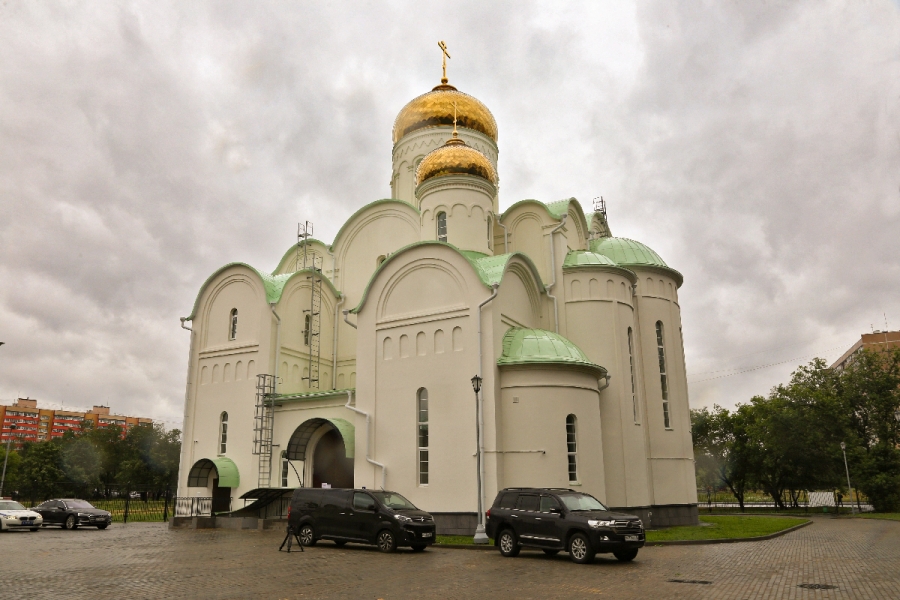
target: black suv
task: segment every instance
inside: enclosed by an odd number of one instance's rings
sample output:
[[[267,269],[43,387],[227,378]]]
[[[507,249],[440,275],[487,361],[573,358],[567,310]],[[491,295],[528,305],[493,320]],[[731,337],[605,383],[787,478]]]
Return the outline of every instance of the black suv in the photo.
[[[612,512],[592,496],[569,489],[507,488],[499,493],[487,515],[487,533],[495,542],[503,556],[516,557],[523,546],[539,548],[551,556],[565,549],[575,563],[590,563],[597,553],[612,553],[619,561],[632,561],[645,542],[644,526],[637,516]]]
[[[320,539],[333,540],[339,547],[347,542],[376,544],[382,552],[392,552],[399,546],[409,546],[415,551],[420,552],[435,541],[435,525],[432,515],[420,510],[400,494],[387,491],[336,489],[298,488],[293,494],[288,513],[288,522],[293,531],[298,533],[303,545],[312,546]]]

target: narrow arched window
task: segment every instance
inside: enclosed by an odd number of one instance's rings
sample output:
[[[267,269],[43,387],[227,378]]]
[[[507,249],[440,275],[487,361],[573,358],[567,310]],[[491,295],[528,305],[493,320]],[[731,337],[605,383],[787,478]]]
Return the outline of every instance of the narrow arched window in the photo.
[[[418,452],[418,459],[419,465],[418,469],[419,485],[427,485],[429,482],[429,425],[428,394],[426,388],[422,388],[418,391],[417,398],[417,410],[418,432],[417,438]]]
[[[282,463],[281,474],[281,487],[288,487],[288,474],[289,464],[286,451],[282,451],[281,454]]]
[[[235,340],[237,335],[238,312],[239,311],[235,308],[231,310],[230,317],[229,340]]]
[[[575,415],[570,414],[566,418],[567,451],[568,465],[568,478],[570,483],[578,482],[577,469],[577,458],[576,419]]]
[[[660,376],[662,403],[663,409],[664,425],[666,429],[670,429],[670,417],[668,393],[667,370],[664,343],[664,336],[663,325],[661,321],[657,321],[656,326],[656,332],[658,348],[658,356]]]
[[[447,229],[447,217],[445,212],[439,212],[437,215],[437,240],[441,242],[448,242]]]
[[[222,412],[220,419],[220,443],[219,454],[223,455],[226,453],[227,443],[228,419],[228,412]]]
[[[303,333],[304,345],[309,346],[310,341],[310,337],[311,315],[307,313],[304,318],[304,328]]]
[[[627,337],[629,356],[631,383],[631,392],[633,408],[633,415],[634,423],[639,423],[638,412],[638,407],[636,397],[636,388],[633,343],[633,333],[632,328],[629,327],[627,331]]]

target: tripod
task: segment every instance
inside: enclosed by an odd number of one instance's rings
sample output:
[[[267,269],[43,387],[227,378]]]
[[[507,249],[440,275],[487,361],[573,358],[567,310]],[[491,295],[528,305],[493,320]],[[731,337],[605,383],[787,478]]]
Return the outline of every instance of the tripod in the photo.
[[[296,539],[296,540],[301,552],[304,552],[303,547],[302,541],[297,532],[293,531],[293,530],[289,524],[286,528],[286,535],[279,548],[281,552],[285,545],[287,545],[287,552],[290,553],[291,551],[293,540]]]

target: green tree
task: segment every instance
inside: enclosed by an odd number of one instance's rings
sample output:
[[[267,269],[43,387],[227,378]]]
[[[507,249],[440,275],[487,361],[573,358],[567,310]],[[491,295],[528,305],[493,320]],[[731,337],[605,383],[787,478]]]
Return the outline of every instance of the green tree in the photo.
[[[99,481],[101,466],[101,453],[89,439],[83,436],[77,436],[71,433],[66,433],[61,446],[62,463],[66,480],[74,483],[83,488],[87,488],[96,485]]]
[[[20,473],[20,492],[26,497],[33,501],[42,500],[52,495],[58,483],[64,479],[64,473],[62,467],[61,444],[58,440],[36,443],[25,443],[22,449],[22,459]]]

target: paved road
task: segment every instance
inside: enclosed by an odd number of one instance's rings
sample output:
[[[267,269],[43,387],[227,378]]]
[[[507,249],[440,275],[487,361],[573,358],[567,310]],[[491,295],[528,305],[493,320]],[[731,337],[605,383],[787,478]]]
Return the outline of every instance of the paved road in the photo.
[[[280,532],[248,532],[217,530],[169,530],[160,524],[115,524],[108,530],[17,532],[0,535],[0,598],[128,598],[492,598],[688,598],[743,599],[798,598],[900,598],[900,522],[817,518],[813,525],[773,540],[752,543],[644,548],[632,564],[621,564],[601,554],[593,565],[574,565],[564,554],[550,558],[540,553],[524,552],[516,559],[506,559],[491,551],[431,549],[421,555],[405,551],[389,556],[361,546],[338,547],[325,541],[303,553],[277,553]],[[833,590],[806,590],[798,584],[824,584],[838,586]],[[677,583],[673,579],[711,583]]]

